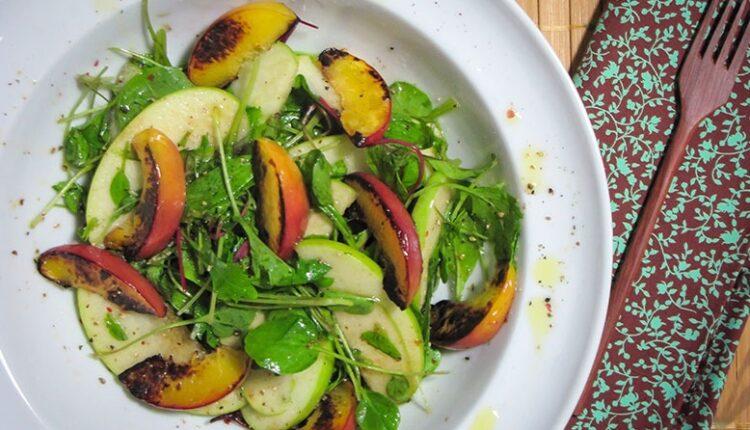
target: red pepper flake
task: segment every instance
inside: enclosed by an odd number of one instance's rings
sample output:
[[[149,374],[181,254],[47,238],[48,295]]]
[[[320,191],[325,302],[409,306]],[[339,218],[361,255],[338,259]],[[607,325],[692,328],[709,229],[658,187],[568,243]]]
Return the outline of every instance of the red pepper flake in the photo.
[[[12,250],[11,253],[12,255],[17,256],[18,254],[19,253],[15,250]]]
[[[112,313],[113,311],[111,307],[106,307],[106,309],[108,313]]]
[[[506,117],[509,119],[514,119],[516,116],[516,112],[512,109],[514,108],[508,108],[506,112]]]
[[[96,59],[93,65],[93,67],[98,67],[99,63],[100,63],[99,60],[100,59]]]

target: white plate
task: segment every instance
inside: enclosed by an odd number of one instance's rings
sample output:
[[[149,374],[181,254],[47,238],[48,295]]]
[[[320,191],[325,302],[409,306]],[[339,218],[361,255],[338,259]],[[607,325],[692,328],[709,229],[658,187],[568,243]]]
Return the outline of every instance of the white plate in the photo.
[[[316,52],[328,46],[344,47],[370,61],[390,81],[401,79],[416,82],[435,97],[457,96],[462,108],[444,119],[453,155],[475,164],[493,151],[502,157],[507,183],[522,200],[525,214],[519,261],[521,287],[507,326],[490,344],[465,353],[448,354],[441,366],[451,374],[429,378],[422,389],[431,410],[427,414],[412,404],[403,408],[403,429],[468,429],[477,415],[495,411],[498,429],[560,429],[568,418],[583,385],[597,345],[608,298],[611,252],[610,214],[605,179],[592,130],[570,80],[537,30],[512,0],[436,1],[373,0],[360,2],[301,0],[289,3],[302,17],[321,26],[319,32],[301,26],[289,42],[293,47]],[[60,153],[50,153],[61,141],[61,128],[54,123],[78,95],[72,80],[76,73],[97,70],[106,64],[120,65],[121,60],[106,50],[110,45],[142,50],[144,41],[137,1],[94,0],[20,1],[0,1],[0,124],[0,198],[4,211],[0,234],[0,284],[4,290],[0,306],[0,409],[5,429],[53,428],[57,429],[199,428],[206,425],[206,419],[153,410],[132,401],[92,355],[76,319],[72,293],[52,286],[37,274],[33,262],[36,251],[69,241],[75,228],[72,218],[62,210],[54,211],[41,226],[29,233],[28,222],[51,195],[50,185],[63,178]],[[160,1],[152,1],[152,15],[158,25],[170,24],[170,53],[184,57],[196,34],[237,1]],[[551,296],[553,326],[544,340],[534,334],[529,302]],[[564,280],[552,289],[540,285],[535,271],[542,256],[559,262]],[[523,155],[543,151],[543,159],[531,161],[541,171],[535,195],[525,194],[523,177],[531,174]],[[511,106],[521,117],[509,121],[506,113]]]

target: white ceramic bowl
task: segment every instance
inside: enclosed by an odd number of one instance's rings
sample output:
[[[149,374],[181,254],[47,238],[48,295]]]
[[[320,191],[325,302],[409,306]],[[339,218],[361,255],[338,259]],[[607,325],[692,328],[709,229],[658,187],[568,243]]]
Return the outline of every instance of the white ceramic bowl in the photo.
[[[441,368],[451,373],[429,378],[422,387],[422,403],[429,405],[429,413],[412,404],[402,408],[402,429],[468,429],[479,415],[497,415],[496,428],[560,429],[566,422],[585,381],[597,345],[608,298],[611,254],[610,214],[605,179],[592,130],[570,80],[537,30],[513,1],[472,0],[406,1],[401,0],[343,1],[298,0],[287,3],[305,19],[320,25],[320,31],[300,27],[288,43],[296,49],[316,52],[330,46],[345,47],[373,64],[389,82],[398,79],[417,83],[435,97],[457,97],[461,110],[444,118],[452,155],[471,165],[496,152],[501,158],[506,182],[521,199],[525,212],[519,258],[520,289],[508,323],[491,343],[467,352],[447,354]],[[55,429],[202,428],[207,419],[154,410],[132,401],[91,353],[77,320],[71,292],[54,287],[37,275],[33,260],[37,251],[72,240],[75,227],[72,217],[61,210],[52,213],[42,225],[29,232],[28,223],[51,195],[50,185],[65,177],[60,168],[61,156],[51,149],[61,144],[61,129],[55,122],[78,95],[73,78],[77,73],[98,70],[105,64],[119,66],[123,61],[106,49],[112,45],[143,51],[144,39],[137,0],[60,0],[52,2],[0,1],[0,177],[0,202],[5,205],[0,237],[0,284],[4,290],[0,306],[0,409],[5,429]],[[152,16],[158,25],[170,24],[169,51],[183,61],[196,34],[238,1],[160,1],[152,1]],[[545,297],[549,297],[553,316],[549,322],[537,310]],[[524,191],[529,180],[538,186],[533,195]]]

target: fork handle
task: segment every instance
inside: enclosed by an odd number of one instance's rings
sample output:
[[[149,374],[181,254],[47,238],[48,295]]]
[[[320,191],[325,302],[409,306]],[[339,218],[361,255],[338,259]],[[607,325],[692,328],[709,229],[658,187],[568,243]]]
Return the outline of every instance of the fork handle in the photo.
[[[684,155],[685,149],[695,129],[696,121],[686,121],[680,120],[662,158],[645,200],[643,207],[639,215],[635,229],[631,234],[629,243],[616,275],[610,298],[607,314],[597,354],[589,374],[588,381],[575,409],[574,415],[579,415],[590,399],[593,392],[593,386],[597,373],[597,369],[618,321],[631,288],[638,276],[641,266],[642,259],[655,225],[661,214],[662,206],[673,178],[679,167]]]

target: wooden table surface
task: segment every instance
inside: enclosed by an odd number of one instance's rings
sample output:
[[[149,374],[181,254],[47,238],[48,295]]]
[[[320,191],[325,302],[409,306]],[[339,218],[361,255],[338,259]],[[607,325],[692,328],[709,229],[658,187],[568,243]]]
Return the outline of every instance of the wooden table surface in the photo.
[[[585,39],[589,23],[598,13],[599,0],[517,0],[531,18],[538,26],[559,57],[566,69],[574,68],[578,51]],[[733,364],[729,372],[728,380],[720,400],[714,425],[714,429],[750,429],[750,323],[745,330]]]

